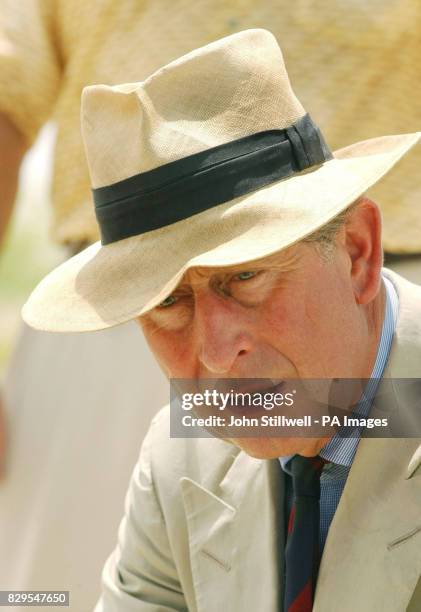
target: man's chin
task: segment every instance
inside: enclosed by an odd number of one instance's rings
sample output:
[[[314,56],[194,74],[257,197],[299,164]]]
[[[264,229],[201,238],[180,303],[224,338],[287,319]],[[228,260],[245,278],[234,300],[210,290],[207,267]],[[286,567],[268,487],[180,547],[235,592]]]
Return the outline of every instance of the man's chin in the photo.
[[[258,459],[273,459],[285,456],[297,454],[304,456],[315,456],[328,443],[331,438],[280,438],[261,437],[257,438],[232,438],[227,441],[238,447],[251,457]]]

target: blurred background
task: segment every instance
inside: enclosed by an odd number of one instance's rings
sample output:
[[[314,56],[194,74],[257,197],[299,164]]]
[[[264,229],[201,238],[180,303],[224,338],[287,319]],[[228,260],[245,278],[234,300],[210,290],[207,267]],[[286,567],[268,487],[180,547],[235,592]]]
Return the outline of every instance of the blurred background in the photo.
[[[25,157],[20,171],[18,192],[15,208],[0,258],[0,378],[4,377],[8,361],[20,324],[20,309],[29,293],[44,275],[65,257],[64,249],[52,241],[49,235],[52,208],[50,192],[53,152],[56,130],[53,122],[49,122],[42,129],[36,142]]]

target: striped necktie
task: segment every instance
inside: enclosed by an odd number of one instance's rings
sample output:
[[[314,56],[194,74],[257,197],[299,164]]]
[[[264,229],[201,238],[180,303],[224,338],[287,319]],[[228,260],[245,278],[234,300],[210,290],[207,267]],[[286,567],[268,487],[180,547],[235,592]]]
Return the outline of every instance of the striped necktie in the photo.
[[[320,523],[320,477],[324,464],[328,462],[319,456],[311,457],[304,457],[296,454],[289,462],[290,469],[292,474],[293,502],[289,518],[285,551],[285,575],[284,612],[311,612],[312,608],[320,559],[319,535]]]

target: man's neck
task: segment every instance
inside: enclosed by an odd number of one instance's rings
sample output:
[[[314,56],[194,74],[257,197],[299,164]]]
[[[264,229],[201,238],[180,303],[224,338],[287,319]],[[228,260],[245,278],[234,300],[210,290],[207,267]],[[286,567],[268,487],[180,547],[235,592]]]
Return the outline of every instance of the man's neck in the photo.
[[[363,375],[362,378],[370,378],[376,359],[382,331],[382,328],[385,316],[386,294],[386,289],[382,277],[379,293],[369,306],[367,311],[368,339],[368,343],[369,349]]]

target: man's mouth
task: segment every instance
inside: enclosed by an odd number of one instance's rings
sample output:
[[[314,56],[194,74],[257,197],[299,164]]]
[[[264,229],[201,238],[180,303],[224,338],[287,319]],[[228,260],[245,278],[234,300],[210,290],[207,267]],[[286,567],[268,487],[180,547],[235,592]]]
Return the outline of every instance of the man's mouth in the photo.
[[[276,394],[282,394],[286,384],[282,379],[275,384],[267,384],[264,386],[261,384],[250,385],[232,388],[232,391],[229,396],[229,400],[226,405],[226,410],[235,415],[254,416],[258,416],[263,414],[267,414],[269,408],[265,407],[265,398],[272,398]],[[274,381],[266,381],[266,383]]]

